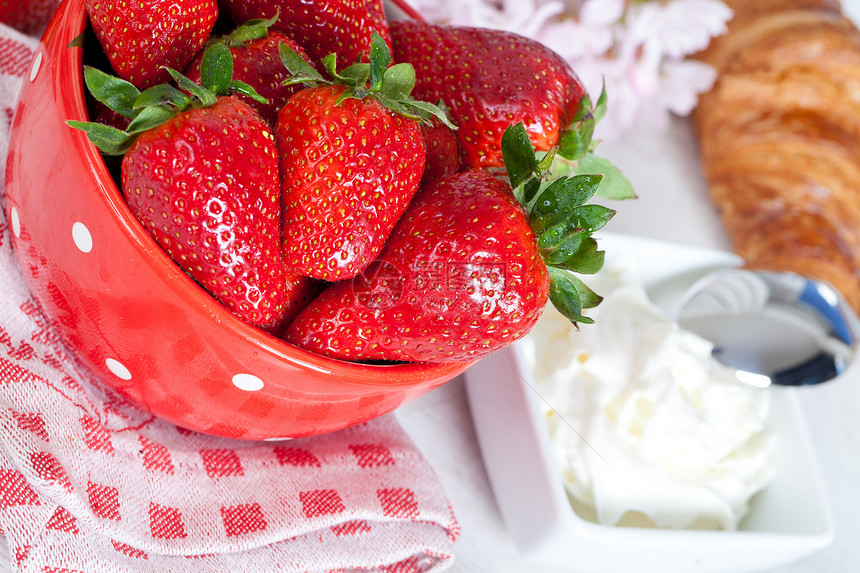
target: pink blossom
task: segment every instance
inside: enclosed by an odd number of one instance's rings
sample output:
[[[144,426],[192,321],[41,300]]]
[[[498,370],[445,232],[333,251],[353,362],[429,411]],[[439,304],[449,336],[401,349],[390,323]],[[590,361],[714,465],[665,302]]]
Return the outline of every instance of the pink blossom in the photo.
[[[568,61],[594,98],[605,84],[609,97],[607,114],[598,129],[598,135],[605,139],[614,139],[633,129],[660,129],[669,124],[669,114],[688,115],[694,108],[699,95],[710,88],[716,76],[715,71],[705,64],[689,59],[691,55],[707,46],[711,38],[725,32],[732,11],[719,0],[411,0],[411,4],[431,22],[504,29],[536,39],[555,51]]]

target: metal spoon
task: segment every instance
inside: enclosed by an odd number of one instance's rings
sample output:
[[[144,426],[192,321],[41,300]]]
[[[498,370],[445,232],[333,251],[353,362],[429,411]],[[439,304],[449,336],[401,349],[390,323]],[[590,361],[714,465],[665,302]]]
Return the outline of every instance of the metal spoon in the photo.
[[[826,284],[794,274],[736,269],[726,269],[709,274],[695,283],[682,298],[677,315],[680,326],[714,343],[713,354],[720,362],[736,369],[739,380],[762,388],[772,384],[793,386],[817,384],[837,377],[843,372],[854,357],[857,337],[853,312],[838,292]]]

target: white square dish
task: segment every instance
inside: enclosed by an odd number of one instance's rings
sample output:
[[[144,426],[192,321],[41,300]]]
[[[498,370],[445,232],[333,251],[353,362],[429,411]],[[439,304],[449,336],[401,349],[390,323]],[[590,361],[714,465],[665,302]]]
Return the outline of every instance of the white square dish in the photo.
[[[550,445],[543,413],[522,354],[522,344],[518,343],[487,358],[465,372],[466,386],[475,427],[490,481],[508,531],[526,560],[538,564],[588,572],[708,572],[753,571],[794,561],[830,544],[834,535],[831,515],[819,467],[799,402],[803,388],[771,387],[771,406],[766,428],[777,437],[774,456],[775,476],[773,482],[751,500],[749,512],[736,531],[719,531],[648,529],[601,525],[581,518],[572,508]],[[641,263],[641,274],[652,300],[671,314],[681,294],[696,280],[713,270],[738,265],[740,261],[732,254],[628,236],[606,234],[599,239],[609,258],[635,256]]]

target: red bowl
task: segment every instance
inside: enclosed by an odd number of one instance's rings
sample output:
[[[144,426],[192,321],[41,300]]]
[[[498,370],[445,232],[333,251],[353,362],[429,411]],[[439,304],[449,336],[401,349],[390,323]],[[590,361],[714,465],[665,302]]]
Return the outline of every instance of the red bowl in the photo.
[[[377,417],[453,378],[471,364],[360,365],[329,359],[303,351],[240,321],[199,287],[161,250],[128,209],[99,152],[81,132],[65,125],[66,119],[87,120],[82,77],[82,47],[75,40],[86,28],[84,0],[64,0],[42,39],[24,87],[13,125],[6,179],[6,207],[17,255],[30,291],[71,351],[91,370],[95,378],[116,389],[153,414],[188,429],[231,438],[264,439],[308,436],[337,430]]]

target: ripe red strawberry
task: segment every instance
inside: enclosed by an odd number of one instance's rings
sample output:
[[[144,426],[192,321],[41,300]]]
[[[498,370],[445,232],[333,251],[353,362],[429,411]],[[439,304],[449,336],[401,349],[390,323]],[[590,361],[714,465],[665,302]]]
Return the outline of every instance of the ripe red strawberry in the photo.
[[[1,22],[26,34],[38,33],[47,23],[59,4],[59,0],[0,0],[0,22]]]
[[[282,182],[282,206],[284,221],[284,256],[288,264],[308,275],[330,281],[349,278],[360,272],[377,256],[386,238],[418,188],[424,165],[424,148],[418,123],[385,109],[377,100],[346,99],[338,106],[336,102],[346,89],[340,85],[305,89],[294,96],[280,112],[275,132],[280,150]]]
[[[439,180],[422,189],[390,237],[380,258],[359,280],[342,282],[330,287],[293,322],[284,339],[318,353],[346,360],[389,360],[426,361],[466,360],[476,358],[527,333],[541,314],[547,300],[549,279],[546,267],[541,260],[525,212],[513,196],[509,186],[481,171],[469,171]]]
[[[462,165],[472,167],[502,167],[501,137],[508,125],[524,122],[534,148],[545,152],[559,143],[560,133],[574,120],[584,88],[568,64],[559,56],[541,44],[513,33],[495,30],[437,25],[416,21],[399,21],[391,23],[394,61],[413,63],[417,74],[414,97],[429,102],[444,101],[458,130]]]
[[[382,0],[319,0],[311,2],[304,0],[221,0],[222,7],[237,23],[253,19],[267,19],[280,16],[272,28],[282,31],[302,45],[314,61],[320,61],[331,53],[337,54],[338,61],[347,65],[357,62],[360,57],[368,62],[371,39],[373,32],[379,33],[390,47],[389,27],[385,17]]]
[[[509,185],[480,170],[461,172],[436,181],[420,190],[390,236],[378,260],[356,279],[332,284],[297,316],[283,336],[287,341],[320,354],[351,361],[384,360],[427,361],[475,360],[525,335],[540,316],[548,298],[572,321],[591,322],[580,311],[600,301],[571,271],[591,273],[602,267],[603,257],[590,235],[610,219],[615,212],[599,205],[585,204],[595,193],[602,176],[586,175],[558,179],[539,189],[542,170],[530,148],[527,153],[515,152],[509,169],[516,184],[516,196]],[[505,146],[522,149],[530,143],[521,123],[506,138]]]
[[[303,57],[307,62],[312,63],[303,48],[283,33],[266,29],[272,24],[268,21],[257,22],[241,26],[228,35],[214,40],[229,46],[234,62],[234,79],[241,80],[254,88],[268,103],[264,103],[246,96],[238,96],[244,101],[256,109],[270,125],[274,125],[278,111],[300,87],[293,85],[282,85],[291,76],[282,63],[279,55],[278,44],[284,43]],[[193,81],[200,83],[202,53],[190,63],[184,74]]]
[[[113,69],[119,76],[142,89],[171,79],[163,66],[183,70],[205,44],[218,16],[217,0],[139,0],[129,1],[103,0],[86,0],[86,7],[93,30],[110,62]]]
[[[309,87],[294,95],[280,111],[275,130],[280,155],[283,226],[283,253],[287,263],[303,274],[328,281],[343,280],[362,272],[379,253],[386,238],[417,190],[424,170],[424,144],[418,122],[403,115],[429,109],[425,104],[413,110],[413,103],[408,97],[412,76],[409,64],[388,67],[390,56],[381,37],[374,34],[374,44],[380,55],[369,64],[355,64],[337,78],[342,84],[328,82],[312,67],[282,46],[284,55],[293,58],[284,62],[298,78],[310,79],[317,87]],[[335,62],[327,58],[326,63],[333,68]]]
[[[94,97],[121,114],[133,116],[126,131],[96,123],[69,122],[71,126],[83,129],[107,153],[123,154],[121,175],[123,193],[131,211],[164,250],[188,274],[242,320],[273,333],[279,333],[287,321],[316,294],[314,282],[286,268],[280,253],[280,194],[276,145],[272,130],[252,107],[235,97],[217,94],[237,90],[254,95],[243,83],[230,81],[229,70],[213,67],[229,49],[221,44],[209,50],[203,64],[203,84],[217,86],[217,92],[208,91],[175,72],[171,72],[186,92],[167,86],[156,86],[140,94],[131,84],[89,68],[84,77]]]
[[[459,149],[457,139],[453,130],[440,122],[435,121],[429,124],[424,123],[420,126],[425,145],[425,170],[422,179],[422,184],[432,181],[457,172],[459,168]]]
[[[169,255],[199,283],[242,319],[264,328],[275,328],[283,321],[289,296],[288,289],[300,287],[301,282],[287,276],[280,255],[280,221],[277,155],[271,130],[249,106],[234,97],[224,97],[208,108],[190,110],[154,129],[142,133],[125,155],[122,165],[122,186],[130,209]]]

